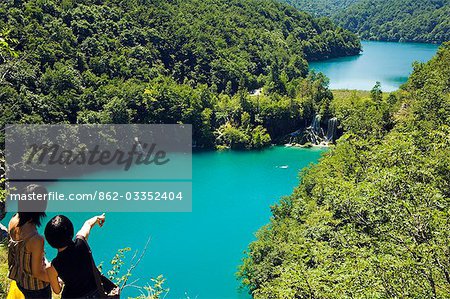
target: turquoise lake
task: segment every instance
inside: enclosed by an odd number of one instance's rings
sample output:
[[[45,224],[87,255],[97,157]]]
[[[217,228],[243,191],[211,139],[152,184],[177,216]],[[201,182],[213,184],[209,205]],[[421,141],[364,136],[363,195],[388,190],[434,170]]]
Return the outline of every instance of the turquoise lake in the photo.
[[[226,298],[235,299],[250,298],[246,291],[240,291],[235,274],[248,244],[254,239],[254,233],[271,219],[270,206],[278,201],[283,196],[291,194],[295,186],[299,183],[298,174],[301,169],[317,161],[325,150],[321,148],[304,149],[300,148],[273,147],[263,151],[238,152],[234,151],[193,153],[193,204],[191,213],[107,213],[105,226],[101,229],[95,226],[89,240],[97,263],[104,262],[107,270],[109,262],[119,248],[130,247],[134,250],[142,249],[150,236],[151,240],[145,256],[136,270],[131,281],[139,277],[139,284],[144,285],[150,278],[163,274],[166,279],[165,286],[171,289],[166,298],[208,298]],[[86,219],[96,213],[65,213],[74,223],[75,228],[79,228]],[[70,182],[60,182],[49,186],[50,191],[64,190],[64,185]],[[50,260],[57,254],[54,249],[47,247],[46,254]],[[139,292],[129,287],[123,295],[138,296]],[[95,179],[97,175],[91,174],[85,179]],[[55,213],[48,213],[47,222]],[[129,175],[133,176],[132,168]]]
[[[348,89],[371,90],[377,81],[381,82],[382,91],[393,91],[399,88],[401,84],[405,83],[412,70],[412,64],[414,61],[427,62],[436,52],[439,45],[419,43],[400,43],[390,42],[362,41],[363,52],[357,56],[332,59],[324,61],[310,63],[310,68],[318,72],[324,73],[330,80],[330,89]]]
[[[97,264],[103,261],[107,270],[109,262],[119,248],[130,247],[134,250],[141,250],[150,236],[151,241],[146,254],[130,280],[139,279],[137,285],[145,285],[151,278],[162,274],[166,279],[165,287],[170,288],[167,299],[195,298],[202,299],[245,299],[250,297],[246,291],[240,291],[235,275],[245,250],[254,237],[255,232],[270,220],[270,206],[278,201],[283,196],[291,194],[294,188],[299,182],[298,174],[301,169],[318,160],[325,150],[320,148],[305,149],[295,148],[273,147],[263,151],[238,152],[234,151],[193,153],[193,204],[191,213],[108,213],[106,223],[102,229],[94,228],[90,240]],[[412,61],[428,61],[435,53],[438,46],[426,44],[371,42],[363,42],[364,51],[362,55],[311,63],[311,68],[325,73],[330,79],[330,87],[334,89],[344,88],[370,90],[376,81],[380,81],[385,92],[396,89],[405,82],[412,69]],[[96,213],[64,213],[73,220],[75,227],[79,228],[85,219]],[[49,191],[64,190],[65,181],[49,186]],[[127,288],[123,297],[140,295],[136,289]],[[47,247],[48,259],[55,257],[56,251]],[[95,179],[96,175],[91,173],[90,178]],[[54,214],[49,214],[47,220]]]

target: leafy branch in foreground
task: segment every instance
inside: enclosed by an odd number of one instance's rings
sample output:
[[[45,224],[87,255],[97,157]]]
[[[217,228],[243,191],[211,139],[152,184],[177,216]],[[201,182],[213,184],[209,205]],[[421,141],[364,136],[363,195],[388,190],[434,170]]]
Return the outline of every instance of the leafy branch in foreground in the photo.
[[[130,247],[119,249],[112,259],[110,263],[112,267],[107,272],[107,276],[122,290],[130,287],[138,289],[141,294],[135,299],[162,299],[167,295],[170,289],[164,287],[165,279],[162,274],[155,278],[151,278],[149,282],[143,285],[139,285],[138,283],[140,279],[130,280],[134,271],[140,263],[144,257],[151,239],[149,238],[140,254],[137,249],[129,262],[129,266],[124,273],[122,271],[125,265],[126,254],[132,251]],[[103,265],[101,264],[99,268],[102,272]]]
[[[153,284],[147,284],[149,285],[142,287],[145,291],[143,294],[136,298],[137,299],[157,299],[164,298],[168,293],[170,289],[169,288],[165,288],[163,285],[166,279],[161,275],[159,275],[159,276],[155,278],[151,278],[151,283]]]

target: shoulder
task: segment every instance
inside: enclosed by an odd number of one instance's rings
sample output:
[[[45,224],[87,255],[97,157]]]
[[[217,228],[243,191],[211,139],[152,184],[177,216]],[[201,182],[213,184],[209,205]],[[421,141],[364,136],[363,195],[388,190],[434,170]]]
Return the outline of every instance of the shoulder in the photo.
[[[11,235],[11,231],[17,227],[19,220],[17,214],[15,214],[11,219],[9,222],[8,229],[8,231]]]
[[[78,236],[77,234],[77,236],[74,243],[75,245],[75,247],[78,253],[84,256],[87,256],[91,254],[91,250],[89,245],[85,238],[82,236]]]
[[[76,247],[86,249],[84,248],[88,248],[88,245],[86,240],[83,236],[79,235],[77,235],[74,242],[75,246]]]
[[[37,234],[36,235],[32,237],[28,240],[26,244],[30,251],[39,250],[43,250],[44,246],[44,239],[41,235]]]

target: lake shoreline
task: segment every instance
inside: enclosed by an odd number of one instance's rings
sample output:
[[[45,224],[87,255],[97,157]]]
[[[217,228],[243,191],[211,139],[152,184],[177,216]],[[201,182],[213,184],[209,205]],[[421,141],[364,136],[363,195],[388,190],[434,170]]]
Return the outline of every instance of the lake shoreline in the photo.
[[[361,43],[363,47],[363,52],[359,55],[340,58],[335,58],[328,60],[309,63],[309,69],[317,72],[321,72],[329,78],[329,88],[332,90],[341,90],[341,89],[370,91],[377,81],[381,83],[381,87],[384,92],[391,92],[399,89],[401,85],[406,82],[413,69],[412,65],[414,61],[425,62],[432,58],[437,51],[439,44],[407,42],[395,42],[371,41],[363,40]]]
[[[130,247],[134,250],[143,248],[146,239],[143,235],[152,237],[150,248],[139,266],[134,273],[133,278],[156,277],[160,274],[164,275],[171,290],[166,298],[182,298],[186,292],[192,298],[211,298],[212,293],[222,298],[251,299],[245,291],[239,291],[240,285],[234,275],[248,244],[254,240],[254,234],[270,217],[270,206],[278,202],[284,196],[289,196],[298,183],[298,174],[300,170],[318,161],[326,149],[316,147],[307,149],[294,148],[290,149],[282,146],[273,146],[260,151],[209,151],[193,155],[193,208],[191,213],[107,213],[107,221],[103,229],[93,232],[89,239],[97,262],[104,262],[105,270],[109,269],[109,262],[118,248]],[[79,227],[93,213],[63,213],[73,221],[75,227]],[[61,181],[52,183],[48,190],[57,192],[65,189],[70,182]],[[47,246],[46,250],[48,259],[53,258],[57,251]],[[140,295],[135,290],[129,289],[122,295],[131,297]],[[48,212],[46,221],[56,214]],[[90,173],[86,179],[95,177],[96,173]],[[125,188],[124,184],[119,184],[117,188]],[[112,233],[121,238],[111,238]],[[222,259],[217,261],[218,251]],[[130,175],[136,172],[131,168]],[[6,223],[11,214],[4,219]],[[214,264],[214,271],[209,271]]]

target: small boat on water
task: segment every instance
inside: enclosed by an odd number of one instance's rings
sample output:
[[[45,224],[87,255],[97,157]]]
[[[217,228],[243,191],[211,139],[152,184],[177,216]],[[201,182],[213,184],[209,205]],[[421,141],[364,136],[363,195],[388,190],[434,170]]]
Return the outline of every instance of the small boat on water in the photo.
[[[283,166],[279,166],[279,168],[283,169],[287,169],[288,167],[288,165],[281,165]]]

